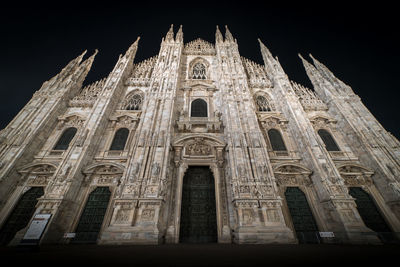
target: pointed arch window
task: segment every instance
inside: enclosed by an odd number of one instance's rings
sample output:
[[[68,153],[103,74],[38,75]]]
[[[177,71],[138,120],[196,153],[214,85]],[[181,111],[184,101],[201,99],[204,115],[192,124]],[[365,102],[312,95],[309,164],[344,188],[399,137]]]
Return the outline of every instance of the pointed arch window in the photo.
[[[125,100],[123,104],[123,109],[128,110],[141,110],[143,100],[143,96],[141,94],[135,93],[137,94],[132,94],[128,96]]]
[[[267,111],[271,111],[271,108],[268,102],[268,101],[264,96],[260,95],[256,97],[256,102],[258,110],[259,111],[263,112]]]
[[[319,132],[318,133],[325,145],[327,150],[330,151],[340,151],[340,150],[337,144],[332,136],[327,130],[321,129],[317,131]]]
[[[281,135],[279,131],[275,129],[271,129],[269,130],[268,131],[268,137],[272,147],[273,152],[274,151],[287,151],[285,144]]]
[[[112,143],[110,147],[110,150],[124,150],[127,139],[129,135],[129,130],[126,128],[121,128],[117,130],[114,136]]]
[[[77,128],[73,127],[69,127],[71,128],[67,128],[60,137],[53,149],[54,150],[64,150],[68,149],[69,146],[77,131]]]
[[[207,108],[207,103],[205,100],[201,99],[195,99],[191,104],[191,117],[208,117]]]
[[[193,67],[192,72],[192,79],[206,79],[206,68],[204,64],[200,63],[196,63]]]

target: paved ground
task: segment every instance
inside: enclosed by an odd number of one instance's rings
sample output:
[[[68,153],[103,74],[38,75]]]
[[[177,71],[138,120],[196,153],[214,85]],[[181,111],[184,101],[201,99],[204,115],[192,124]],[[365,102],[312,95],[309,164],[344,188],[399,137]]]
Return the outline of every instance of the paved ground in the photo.
[[[222,245],[218,244],[190,245],[177,244],[179,245],[142,246],[99,246],[93,245],[43,246],[35,251],[13,247],[0,247],[0,258],[3,263],[12,260],[15,267],[19,264],[27,264],[35,266],[68,266],[73,267],[85,264],[115,267],[120,264],[126,266],[274,266],[295,265],[344,266],[361,266],[365,264],[380,263],[380,265],[389,264],[393,266],[398,266],[392,262],[400,262],[400,245],[271,245]]]

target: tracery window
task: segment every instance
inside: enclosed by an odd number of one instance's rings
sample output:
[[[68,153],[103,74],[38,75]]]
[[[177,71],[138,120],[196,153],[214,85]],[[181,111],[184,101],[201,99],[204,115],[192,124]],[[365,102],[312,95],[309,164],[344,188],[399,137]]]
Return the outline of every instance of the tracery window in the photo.
[[[319,132],[318,133],[325,145],[327,150],[330,151],[340,151],[340,150],[334,139],[330,133],[327,130],[321,129],[317,131]]]
[[[272,147],[273,152],[274,151],[287,151],[285,144],[281,135],[279,131],[275,129],[271,129],[269,130],[268,131],[268,137]]]
[[[126,128],[121,128],[117,130],[114,136],[112,143],[110,147],[110,150],[124,150],[127,139],[129,134],[129,130]]]
[[[54,150],[64,150],[68,149],[70,143],[74,137],[77,131],[77,128],[73,127],[69,127],[71,128],[67,128],[60,137],[53,149]]]
[[[192,74],[192,79],[206,79],[206,68],[204,64],[200,63],[196,63],[193,67]]]
[[[207,103],[205,100],[201,99],[196,99],[192,102],[191,107],[191,117],[208,117],[207,108]]]
[[[132,94],[126,98],[123,104],[123,109],[128,110],[141,110],[142,102],[143,102],[143,98],[141,94]]]
[[[271,111],[270,105],[269,104],[267,100],[264,96],[260,95],[256,97],[256,102],[258,109],[258,111],[264,112],[265,111]]]

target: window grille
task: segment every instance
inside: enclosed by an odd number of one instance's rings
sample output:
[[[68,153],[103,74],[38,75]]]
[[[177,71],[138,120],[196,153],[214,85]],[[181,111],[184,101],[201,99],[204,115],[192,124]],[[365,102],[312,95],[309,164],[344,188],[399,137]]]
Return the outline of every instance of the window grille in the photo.
[[[321,130],[318,130],[318,133],[325,145],[327,150],[330,151],[340,151],[339,147],[338,146],[332,136],[329,132],[323,129],[319,129]]]
[[[208,117],[207,112],[207,102],[202,99],[197,99],[193,101],[191,105],[191,117]]]
[[[71,128],[67,128],[63,133],[54,147],[53,150],[64,150],[68,149],[70,143],[74,137],[77,131],[78,130],[74,127],[69,127]]]
[[[129,130],[126,128],[121,128],[117,130],[114,136],[112,143],[110,147],[110,150],[124,150],[127,139],[129,134]]]
[[[270,141],[273,151],[287,151],[287,150],[281,135],[279,131],[275,129],[270,129],[268,132],[269,141]]]

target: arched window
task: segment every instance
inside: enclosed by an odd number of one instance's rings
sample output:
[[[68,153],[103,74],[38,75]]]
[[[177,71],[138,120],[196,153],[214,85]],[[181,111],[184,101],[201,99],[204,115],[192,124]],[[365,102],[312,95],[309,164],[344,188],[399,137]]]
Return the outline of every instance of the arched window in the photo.
[[[127,139],[129,134],[129,130],[126,128],[121,128],[117,130],[114,136],[112,143],[110,147],[110,150],[124,150]]]
[[[193,101],[191,105],[191,117],[208,117],[207,108],[207,102],[202,99],[197,99]]]
[[[204,64],[200,63],[196,63],[193,67],[192,74],[192,79],[206,79],[206,68]]]
[[[258,111],[271,111],[270,105],[269,104],[267,100],[264,96],[263,96],[260,95],[256,97],[256,102],[258,109]]]
[[[53,149],[56,150],[64,150],[68,149],[70,143],[74,137],[77,131],[78,130],[74,127],[69,127],[71,128],[67,128],[60,137]]]
[[[323,129],[318,130],[318,132],[319,135],[323,141],[325,145],[327,150],[330,151],[340,151],[339,147],[338,146],[332,136],[329,132]]]
[[[130,94],[125,100],[123,104],[123,109],[128,110],[141,110],[142,102],[143,102],[143,98],[141,94]]]
[[[281,135],[279,131],[275,129],[270,129],[269,131],[268,129],[268,134],[269,140],[271,144],[273,151],[287,151],[287,150]]]

